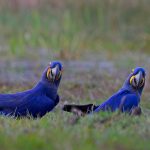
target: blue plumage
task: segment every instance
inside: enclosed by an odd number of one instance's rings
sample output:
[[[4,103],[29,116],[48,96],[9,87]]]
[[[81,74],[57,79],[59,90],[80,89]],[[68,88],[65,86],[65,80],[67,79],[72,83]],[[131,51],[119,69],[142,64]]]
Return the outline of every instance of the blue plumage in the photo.
[[[97,107],[94,111],[94,112],[105,111],[112,111],[121,110],[123,112],[131,112],[133,107],[134,108],[137,107],[139,105],[141,96],[145,83],[145,78],[146,74],[144,69],[139,67],[138,67],[133,70],[133,71],[128,77],[127,79],[124,83],[123,87],[116,93],[107,100],[98,106]]]
[[[45,70],[43,73],[41,80],[39,81],[37,85],[30,90],[23,92],[12,94],[0,94],[0,114],[9,116],[18,117],[24,117],[31,116],[35,118],[44,116],[47,112],[49,112],[57,105],[59,101],[59,97],[57,93],[58,87],[61,79],[62,73],[62,65],[60,62],[54,61],[49,64],[49,65]]]

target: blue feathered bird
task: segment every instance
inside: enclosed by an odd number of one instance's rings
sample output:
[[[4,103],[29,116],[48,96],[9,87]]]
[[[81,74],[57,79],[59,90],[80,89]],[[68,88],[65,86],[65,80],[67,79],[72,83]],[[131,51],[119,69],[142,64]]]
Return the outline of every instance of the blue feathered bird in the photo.
[[[123,85],[121,89],[107,100],[105,101],[101,104],[97,106],[93,105],[94,104],[80,105],[64,105],[63,109],[64,111],[73,112],[75,113],[81,111],[79,112],[86,113],[96,112],[105,111],[114,111],[119,110],[123,112],[127,112],[131,113],[132,109],[139,106],[140,101],[142,92],[145,84],[145,79],[146,73],[144,69],[140,67],[138,67],[134,69],[127,78]]]
[[[33,118],[40,117],[44,116],[47,112],[49,112],[58,104],[59,100],[59,96],[57,92],[60,82],[62,76],[62,72],[63,68],[61,63],[57,61],[52,61],[54,62],[50,62],[50,63],[46,69],[44,71],[40,81],[38,82],[36,86],[31,89],[26,91],[13,94],[0,94],[0,114],[9,116],[18,117],[27,117],[32,116]]]

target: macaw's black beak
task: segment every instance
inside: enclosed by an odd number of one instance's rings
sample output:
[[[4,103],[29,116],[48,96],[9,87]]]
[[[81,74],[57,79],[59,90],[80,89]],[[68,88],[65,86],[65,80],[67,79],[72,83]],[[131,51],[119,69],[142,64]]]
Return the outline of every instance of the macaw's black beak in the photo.
[[[62,74],[62,71],[60,70],[58,65],[57,65],[53,68],[49,68],[47,72],[47,76],[49,80],[55,82],[53,81],[59,80]]]
[[[132,76],[130,80],[130,84],[135,88],[139,88],[143,86],[145,82],[145,78],[142,73],[141,71],[139,72],[135,75]]]

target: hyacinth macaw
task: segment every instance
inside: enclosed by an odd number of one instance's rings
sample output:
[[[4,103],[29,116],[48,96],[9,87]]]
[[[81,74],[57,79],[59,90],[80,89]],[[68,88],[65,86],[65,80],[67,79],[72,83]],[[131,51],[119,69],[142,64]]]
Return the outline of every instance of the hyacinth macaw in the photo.
[[[75,113],[81,111],[84,115],[85,113],[89,114],[102,111],[109,111],[113,112],[117,110],[119,110],[122,112],[126,112],[131,113],[134,108],[139,106],[141,96],[145,83],[145,79],[146,73],[144,69],[140,67],[138,67],[133,70],[132,71],[127,78],[122,87],[118,92],[113,95],[107,100],[105,101],[101,104],[97,106],[93,105],[94,104],[80,105],[64,105],[63,109],[64,111],[73,112]]]
[[[61,63],[57,61],[52,61],[44,71],[40,81],[38,82],[36,86],[31,89],[26,91],[13,94],[0,94],[0,114],[3,115],[15,117],[31,117],[35,118],[44,116],[47,112],[49,112],[58,104],[59,100],[59,96],[57,93],[57,92],[60,82],[62,76],[62,72],[63,68]]]

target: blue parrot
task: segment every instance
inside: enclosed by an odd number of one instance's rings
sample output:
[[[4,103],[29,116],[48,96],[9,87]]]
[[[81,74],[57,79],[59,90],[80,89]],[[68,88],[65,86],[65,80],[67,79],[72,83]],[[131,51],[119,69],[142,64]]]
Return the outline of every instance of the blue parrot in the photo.
[[[59,100],[59,96],[57,93],[58,88],[61,80],[63,67],[61,63],[57,61],[51,61],[48,66],[44,71],[40,81],[38,82],[36,86],[29,90],[23,92],[19,92],[14,94],[0,94],[0,114],[2,115],[14,117],[30,117],[32,116],[34,118],[45,116],[44,115],[49,112],[58,104]]]
[[[93,105],[94,104],[80,105],[64,105],[63,109],[64,111],[73,112],[81,111],[83,113],[87,113],[89,114],[98,112],[103,111],[109,111],[113,112],[117,110],[119,110],[122,112],[126,112],[131,113],[132,109],[139,106],[141,96],[145,83],[145,81],[146,73],[144,69],[140,67],[138,67],[134,69],[127,78],[122,87],[118,92],[113,95],[107,100],[105,101],[101,104],[97,106]]]
[[[146,74],[144,69],[139,67],[136,67],[128,77],[124,83],[121,89],[107,100],[101,104],[96,108],[95,108],[94,112],[104,111],[108,110],[113,111],[117,111],[115,110],[121,109],[122,112],[131,112],[132,108],[138,107],[140,102],[141,95],[145,84],[145,78]]]

